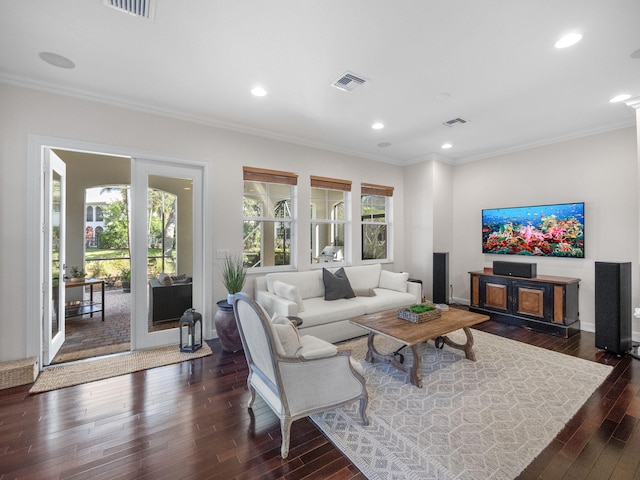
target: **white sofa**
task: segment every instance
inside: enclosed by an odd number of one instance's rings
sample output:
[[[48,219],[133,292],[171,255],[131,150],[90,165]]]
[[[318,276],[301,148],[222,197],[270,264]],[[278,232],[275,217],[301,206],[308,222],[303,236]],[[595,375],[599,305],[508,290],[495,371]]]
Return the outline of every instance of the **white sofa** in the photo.
[[[332,343],[367,334],[366,330],[350,323],[348,320],[357,316],[410,305],[421,302],[421,284],[408,281],[408,273],[396,273],[383,270],[381,264],[344,267],[344,271],[356,296],[352,298],[342,298],[335,300],[325,300],[325,291],[322,269],[300,272],[271,273],[255,279],[255,300],[271,315],[277,313],[287,316],[295,316],[302,319],[301,333],[314,336]],[[332,273],[338,269],[329,269]]]

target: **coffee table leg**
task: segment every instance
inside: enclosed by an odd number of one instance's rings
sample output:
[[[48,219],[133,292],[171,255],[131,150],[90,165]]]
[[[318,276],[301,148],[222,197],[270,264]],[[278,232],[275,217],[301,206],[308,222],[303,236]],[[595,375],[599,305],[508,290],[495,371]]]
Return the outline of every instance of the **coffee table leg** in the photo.
[[[376,350],[374,342],[375,333],[370,332],[368,336],[367,343],[368,347],[366,357],[365,356],[366,361],[371,363],[378,361],[389,364],[398,370],[409,374],[411,384],[422,389],[421,366],[421,357],[418,351],[418,345],[410,346],[413,357],[413,361],[411,369],[396,360],[396,357],[393,353],[389,354],[383,354]]]
[[[366,355],[365,360],[370,363],[374,363],[373,362],[375,358],[375,353],[377,353],[374,346],[374,339],[375,333],[371,332],[370,331],[368,335],[367,344],[368,346]]]
[[[410,347],[413,356],[413,360],[412,367],[410,373],[410,382],[415,386],[422,389],[421,366],[422,360],[421,356],[418,351],[418,345],[413,345]]]
[[[474,340],[470,328],[466,327],[463,327],[463,330],[466,336],[467,340],[465,344],[459,344],[451,340],[446,336],[443,337],[444,342],[449,346],[456,349],[463,350],[467,359],[474,361],[476,360],[475,353],[473,349]]]

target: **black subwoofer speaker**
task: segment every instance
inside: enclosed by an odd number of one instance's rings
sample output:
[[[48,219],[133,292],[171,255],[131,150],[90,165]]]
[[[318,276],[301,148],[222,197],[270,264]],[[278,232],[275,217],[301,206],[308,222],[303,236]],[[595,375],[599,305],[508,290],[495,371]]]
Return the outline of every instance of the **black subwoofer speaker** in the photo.
[[[435,304],[449,304],[449,260],[448,262],[449,252],[439,253],[433,252],[433,297],[432,299]]]
[[[595,262],[595,348],[606,350],[617,355],[622,355],[631,349],[632,345],[631,331],[632,315],[631,274],[631,263]]]
[[[533,278],[537,276],[537,263],[532,263],[510,262],[504,261],[493,261],[493,273],[496,275],[512,276],[528,278]]]

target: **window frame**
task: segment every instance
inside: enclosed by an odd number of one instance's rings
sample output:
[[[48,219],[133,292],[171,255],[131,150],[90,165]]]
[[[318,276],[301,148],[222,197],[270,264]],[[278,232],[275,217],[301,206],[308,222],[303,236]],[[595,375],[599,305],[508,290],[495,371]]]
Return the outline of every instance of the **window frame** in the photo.
[[[350,215],[351,209],[351,181],[317,176],[310,176],[310,191],[309,195],[310,209],[310,243],[311,255],[309,259],[312,268],[338,266],[348,265],[351,258],[351,219]],[[332,230],[337,226],[342,225],[344,235],[342,248],[343,250],[343,256],[342,260],[326,262],[316,261],[315,252],[313,251],[314,241],[314,233],[315,227],[321,225],[329,225]],[[315,218],[313,213],[314,205],[313,200],[319,200],[313,197],[313,189],[324,190],[326,206],[329,207],[328,191],[342,192],[343,196],[342,201],[335,204],[332,210],[333,211],[338,204],[343,203],[344,213],[342,220],[329,218],[319,219]],[[329,212],[327,216],[331,216]],[[315,248],[319,248],[318,244]]]
[[[294,173],[243,166],[243,230],[243,235],[240,248],[246,260],[244,228],[245,222],[257,222],[261,231],[259,264],[264,262],[265,257],[264,236],[264,222],[277,223],[287,223],[289,227],[289,263],[285,265],[251,266],[247,267],[248,271],[258,273],[274,271],[295,270],[297,263],[297,246],[296,242],[297,234],[297,174]],[[266,191],[260,195],[282,197],[282,194],[270,195],[268,184],[286,185],[290,187],[290,194],[288,199],[290,203],[290,217],[265,216],[263,207],[260,216],[245,216],[244,203],[247,198],[252,196],[247,191],[247,182],[258,183],[263,183],[267,185]]]
[[[393,263],[393,195],[394,187],[387,186],[368,183],[361,183],[360,206],[360,232],[361,236],[360,245],[360,258],[363,264],[376,263]],[[386,256],[383,258],[364,258],[364,234],[365,225],[375,225],[377,226],[384,225],[386,230],[386,237],[385,241],[386,247]],[[385,208],[385,222],[365,221],[363,209],[365,205],[363,197],[379,197],[384,198]]]

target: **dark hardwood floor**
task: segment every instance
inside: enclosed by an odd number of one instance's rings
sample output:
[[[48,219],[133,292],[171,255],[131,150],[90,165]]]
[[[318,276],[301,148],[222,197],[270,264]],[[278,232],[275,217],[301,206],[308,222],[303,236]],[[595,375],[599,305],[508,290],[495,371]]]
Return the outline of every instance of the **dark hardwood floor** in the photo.
[[[0,391],[0,479],[208,479],[364,479],[363,475],[306,418],[293,423],[290,457],[284,462],[280,457],[280,432],[278,420],[259,399],[252,415],[247,409],[246,366],[242,352],[233,354],[223,353],[218,342],[213,341],[214,356],[37,395],[28,395],[29,385]],[[487,322],[475,328],[549,349],[614,366],[613,372],[557,437],[521,475],[520,479],[576,480],[581,479],[640,479],[640,362],[629,356],[620,358],[595,350],[593,334],[583,332],[567,340],[493,322]]]

